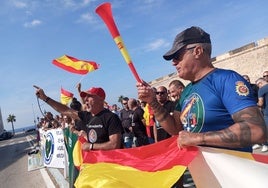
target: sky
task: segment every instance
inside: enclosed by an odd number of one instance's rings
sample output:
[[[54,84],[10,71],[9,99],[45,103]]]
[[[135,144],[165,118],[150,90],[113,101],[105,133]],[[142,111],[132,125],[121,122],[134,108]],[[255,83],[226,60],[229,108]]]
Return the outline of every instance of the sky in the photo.
[[[78,98],[76,86],[79,81],[82,85],[82,90],[86,90],[92,87],[102,87],[106,93],[106,100],[110,105],[118,102],[118,97],[122,95],[131,98],[137,98],[136,81],[111,36],[105,24],[95,12],[96,7],[103,3],[109,1],[94,0],[0,0],[0,61],[1,65],[0,72],[0,105],[4,126],[7,130],[11,130],[11,124],[6,121],[9,114],[16,115],[15,129],[33,125],[37,117],[42,117],[38,104],[33,85],[41,87],[49,97],[59,101],[61,87],[71,92]],[[148,82],[171,73],[175,72],[175,68],[168,62],[163,59],[163,54],[171,48],[175,36],[184,29],[193,26],[199,26],[210,34],[213,48],[212,58],[255,41],[268,37],[268,16],[267,11],[268,1],[264,0],[247,1],[243,0],[192,0],[188,1],[184,0],[111,0],[113,17],[132,61],[141,79]],[[94,61],[100,65],[99,69],[84,76],[67,72],[52,64],[52,60],[65,54],[83,60]],[[42,111],[50,111],[57,114],[53,109],[41,100],[40,105]]]

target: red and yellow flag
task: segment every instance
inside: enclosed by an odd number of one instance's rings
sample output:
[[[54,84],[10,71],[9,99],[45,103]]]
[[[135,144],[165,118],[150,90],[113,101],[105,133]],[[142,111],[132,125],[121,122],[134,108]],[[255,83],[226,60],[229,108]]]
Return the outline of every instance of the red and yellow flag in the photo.
[[[66,90],[61,87],[61,94],[60,99],[62,104],[67,105],[68,105],[70,101],[71,101],[73,97],[73,93],[70,92]]]
[[[145,120],[146,126],[153,126],[154,124],[154,116],[152,108],[150,107],[148,103],[147,102],[144,109],[144,113],[143,116]]]
[[[154,126],[155,121],[154,120],[154,114],[152,109],[149,105],[147,102],[144,108],[144,112],[143,117],[145,120],[146,130],[148,137],[152,137],[151,138],[153,137],[153,133],[151,131],[151,127]]]
[[[81,136],[75,146],[73,153],[75,165],[80,167],[80,173],[75,183],[75,188],[89,187],[102,188],[126,187],[130,188],[137,187],[142,188],[153,187],[157,188],[170,187],[181,177],[187,166],[195,183],[196,187],[242,187],[249,188],[253,185],[256,187],[267,187],[268,161],[268,156],[259,154],[243,152],[206,147],[190,147],[179,150],[176,143],[176,136],[151,145],[128,149],[120,149],[108,151],[92,151],[86,152],[81,150],[81,144],[87,141]]]
[[[77,164],[82,163],[79,176],[76,180],[75,187],[79,188],[84,187],[104,188],[125,187],[171,187],[182,175],[186,169],[187,166],[197,154],[199,150],[195,147],[180,150],[177,146],[176,139],[178,137],[172,137],[157,143],[141,147],[126,149],[121,149],[106,151],[101,150],[97,151],[81,152],[78,146],[82,146],[79,140],[74,150],[74,163]]]
[[[63,56],[53,60],[52,63],[57,66],[63,69],[72,73],[81,74],[87,74],[87,73],[98,69],[100,65],[95,62],[91,61],[80,60],[70,56],[64,55]]]

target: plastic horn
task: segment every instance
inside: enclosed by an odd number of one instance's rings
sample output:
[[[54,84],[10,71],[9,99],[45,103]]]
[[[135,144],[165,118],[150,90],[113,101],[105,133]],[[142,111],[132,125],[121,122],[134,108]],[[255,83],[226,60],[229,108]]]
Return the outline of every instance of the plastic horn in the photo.
[[[117,27],[115,23],[112,15],[111,4],[109,3],[104,3],[102,4],[96,8],[96,12],[102,19],[108,28],[116,44],[125,60],[134,76],[137,81],[138,82],[142,82],[134,66],[122,39],[119,32]]]

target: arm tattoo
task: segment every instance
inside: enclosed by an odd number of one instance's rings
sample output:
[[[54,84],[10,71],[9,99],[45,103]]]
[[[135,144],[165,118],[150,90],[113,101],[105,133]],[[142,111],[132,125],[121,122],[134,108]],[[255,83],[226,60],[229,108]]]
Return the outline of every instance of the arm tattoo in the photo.
[[[241,132],[240,133],[240,144],[243,148],[244,147],[248,146],[252,144],[251,137],[251,130],[247,122],[241,122],[239,123]]]
[[[228,128],[224,130],[222,130],[224,131],[218,134],[218,135],[221,139],[223,142],[228,143],[234,143],[239,141],[239,140],[238,136],[234,133]]]
[[[168,111],[155,100],[153,100],[149,105],[151,106],[154,112],[155,116],[160,123],[164,121],[168,116],[169,115]]]
[[[261,128],[265,133],[265,125],[262,117],[258,109],[254,107],[250,107],[240,111],[234,114],[233,117],[235,124],[230,127],[225,129],[221,131],[211,132],[206,133],[206,136],[214,136],[219,137],[222,143],[226,143],[227,145],[231,145],[241,147],[246,147],[252,145],[252,129],[256,126],[261,127]]]
[[[246,122],[241,122],[237,124],[239,124],[240,130],[238,135],[228,128],[220,132],[216,132],[215,136],[216,135],[219,136],[222,141],[222,142],[231,144],[233,143],[234,145],[238,144],[239,146],[244,147],[251,145],[251,131],[249,127]]]
[[[240,135],[238,135],[240,138],[240,145],[243,146],[248,146],[252,144],[252,139],[251,135],[252,131],[251,129],[255,126],[261,128],[264,133],[265,131],[265,125],[264,120],[262,115],[257,107],[249,107],[234,114],[233,117],[234,121],[240,125]]]

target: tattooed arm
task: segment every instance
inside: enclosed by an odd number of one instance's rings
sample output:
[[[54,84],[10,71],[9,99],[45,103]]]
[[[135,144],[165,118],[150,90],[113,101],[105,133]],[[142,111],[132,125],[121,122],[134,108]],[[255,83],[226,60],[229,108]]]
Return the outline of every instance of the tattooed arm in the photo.
[[[218,131],[209,132],[203,133],[191,133],[184,131],[179,132],[178,143],[179,147],[182,147],[194,145],[204,145],[225,147],[234,148],[238,148],[247,147],[257,143],[264,143],[267,139],[267,132],[264,120],[260,111],[257,107],[248,107],[236,113],[232,116],[235,123],[229,127],[225,129]]]
[[[183,130],[182,129],[182,125],[179,118],[180,114],[180,113],[176,111],[171,115],[170,114],[162,105],[161,106],[155,98],[153,101],[149,103],[154,113],[154,115],[156,119],[167,132],[171,135],[178,135],[179,131]]]
[[[150,86],[145,82],[141,83],[137,83],[136,85],[138,90],[138,95],[139,99],[143,101],[148,103],[152,109],[154,113],[154,115],[156,119],[167,132],[171,135],[178,135],[179,131],[183,130],[182,129],[182,125],[179,118],[180,113],[175,111],[172,116],[162,105],[161,106],[158,102],[155,95],[153,88]]]

